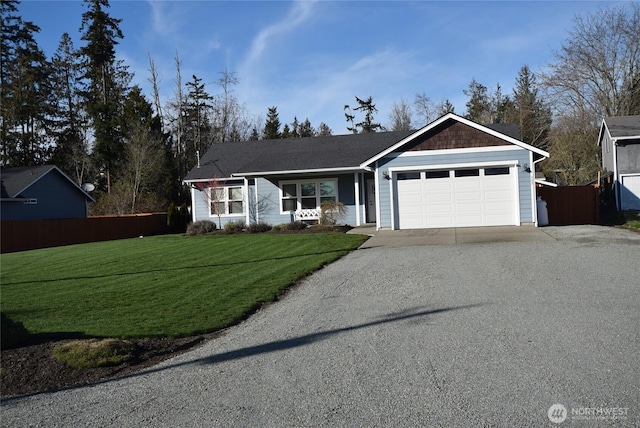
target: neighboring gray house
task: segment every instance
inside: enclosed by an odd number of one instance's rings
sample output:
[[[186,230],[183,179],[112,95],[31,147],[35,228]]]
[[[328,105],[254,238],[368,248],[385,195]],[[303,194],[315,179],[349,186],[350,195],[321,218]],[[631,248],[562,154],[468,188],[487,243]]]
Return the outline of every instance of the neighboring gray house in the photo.
[[[601,148],[603,168],[613,174],[613,184],[617,210],[640,210],[640,115],[634,116],[608,117],[604,119],[599,133],[598,144]]]
[[[286,223],[292,220],[318,220],[320,213],[320,204],[326,200],[340,201],[348,208],[344,223],[354,225],[375,224],[377,228],[398,229],[536,224],[535,164],[548,157],[549,153],[521,142],[515,125],[505,124],[483,126],[453,114],[448,114],[417,131],[390,132],[214,144],[184,180],[192,189],[192,220],[211,220],[217,222],[217,207],[221,215],[222,224],[239,219],[248,223],[262,221],[272,224]]]
[[[77,218],[87,217],[87,202],[95,200],[58,168],[51,165],[43,165],[43,166],[0,168],[1,189],[0,210],[0,220],[31,220]]]

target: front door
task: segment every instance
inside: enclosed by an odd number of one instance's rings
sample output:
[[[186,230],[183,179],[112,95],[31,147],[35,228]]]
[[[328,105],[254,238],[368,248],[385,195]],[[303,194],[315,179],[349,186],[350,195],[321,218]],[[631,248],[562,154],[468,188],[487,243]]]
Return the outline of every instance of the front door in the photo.
[[[367,179],[367,192],[366,196],[367,202],[367,206],[366,219],[367,223],[376,223],[376,209],[375,186],[375,179]]]

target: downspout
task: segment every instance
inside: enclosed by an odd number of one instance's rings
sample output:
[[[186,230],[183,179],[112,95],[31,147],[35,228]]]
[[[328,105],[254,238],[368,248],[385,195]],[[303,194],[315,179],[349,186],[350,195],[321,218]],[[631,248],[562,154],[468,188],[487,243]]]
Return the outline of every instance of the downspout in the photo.
[[[380,207],[380,193],[379,170],[378,172],[379,163],[380,162],[376,161],[376,165],[374,170],[375,199],[376,221],[376,230],[380,230]]]
[[[360,173],[355,171],[354,176],[354,187],[355,195],[356,217],[356,226],[360,226],[361,224],[361,218],[360,214],[361,210],[360,201],[360,188],[359,183],[360,183],[359,179]]]
[[[243,179],[244,185],[244,195],[246,195],[247,202],[249,202],[250,195],[249,194],[249,189],[248,180],[245,176]],[[250,225],[250,209],[248,203],[247,204],[245,218],[245,222],[247,226]]]

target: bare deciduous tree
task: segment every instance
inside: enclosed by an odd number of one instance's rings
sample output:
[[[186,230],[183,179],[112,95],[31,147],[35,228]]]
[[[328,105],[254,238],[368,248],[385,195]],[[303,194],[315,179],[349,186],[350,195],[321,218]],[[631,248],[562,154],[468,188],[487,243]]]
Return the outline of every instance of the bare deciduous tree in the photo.
[[[412,113],[411,108],[407,100],[401,97],[400,101],[396,102],[392,104],[391,112],[389,118],[391,123],[390,127],[392,131],[397,131],[412,130]]]
[[[548,71],[542,75],[542,79],[557,109],[577,117],[587,115],[592,116],[593,126],[605,116],[638,114],[638,103],[640,76],[640,4],[631,2],[627,4],[599,11],[596,15],[576,16],[574,29],[569,32],[569,37],[558,51],[554,52],[554,62],[548,65]]]
[[[414,101],[414,105],[416,113],[419,118],[419,123],[417,124],[421,127],[426,125],[436,119],[437,116],[436,107],[430,98],[424,93],[420,94],[416,94]]]

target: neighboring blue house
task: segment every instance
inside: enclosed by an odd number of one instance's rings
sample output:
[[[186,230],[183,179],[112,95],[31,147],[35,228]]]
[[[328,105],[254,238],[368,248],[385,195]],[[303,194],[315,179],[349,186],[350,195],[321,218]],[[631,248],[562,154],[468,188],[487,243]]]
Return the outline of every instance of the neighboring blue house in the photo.
[[[640,210],[640,115],[633,116],[608,117],[604,119],[599,133],[598,144],[601,148],[603,168],[613,174],[613,182],[616,205],[617,210]]]
[[[81,218],[87,217],[87,203],[95,200],[58,168],[51,165],[43,165],[43,166],[0,168],[1,189],[0,210],[0,220],[31,220],[54,219]]]
[[[249,223],[261,221],[276,225],[294,220],[318,220],[320,213],[320,204],[326,200],[340,201],[348,208],[344,223],[352,225],[375,224],[378,229],[404,229],[537,224],[535,181],[535,164],[549,156],[547,152],[523,143],[514,124],[502,124],[483,126],[453,114],[448,114],[419,130],[216,144],[202,157],[198,166],[191,170],[184,181],[192,187],[192,220],[210,220],[217,223],[219,212],[221,223],[239,220]]]

